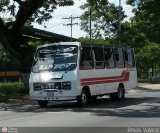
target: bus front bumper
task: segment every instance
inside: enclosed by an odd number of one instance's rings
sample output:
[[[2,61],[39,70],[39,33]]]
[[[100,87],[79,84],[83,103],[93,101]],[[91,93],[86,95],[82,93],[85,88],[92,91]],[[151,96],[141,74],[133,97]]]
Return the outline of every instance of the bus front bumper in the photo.
[[[76,100],[76,96],[77,96],[75,91],[72,91],[72,93],[62,92],[42,92],[44,93],[38,92],[33,91],[29,93],[31,94],[30,95],[32,99],[37,100],[48,100],[61,101]]]

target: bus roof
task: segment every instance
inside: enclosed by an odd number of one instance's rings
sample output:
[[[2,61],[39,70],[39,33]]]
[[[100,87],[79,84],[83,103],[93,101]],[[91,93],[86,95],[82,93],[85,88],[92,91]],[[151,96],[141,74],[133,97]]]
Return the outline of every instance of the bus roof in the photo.
[[[96,47],[100,46],[109,47],[120,48],[124,47],[125,48],[133,48],[131,46],[117,45],[116,44],[112,45],[100,44],[92,44],[86,43],[82,43],[81,46],[92,46],[92,47],[96,46],[94,47],[98,46]]]
[[[59,43],[54,43],[46,44],[39,46],[37,46],[37,48],[48,47],[48,46],[57,45],[72,45],[83,46],[81,47],[86,46],[94,46],[97,47],[95,46],[99,47],[97,46],[111,47],[117,48],[122,47],[129,48],[133,48],[129,46],[117,45],[113,45],[99,44],[93,44],[87,43],[73,42],[57,42]]]
[[[80,44],[80,42],[57,42],[59,43],[54,43],[46,44],[38,46],[37,47],[37,48],[41,48],[55,45],[75,45],[79,46]]]

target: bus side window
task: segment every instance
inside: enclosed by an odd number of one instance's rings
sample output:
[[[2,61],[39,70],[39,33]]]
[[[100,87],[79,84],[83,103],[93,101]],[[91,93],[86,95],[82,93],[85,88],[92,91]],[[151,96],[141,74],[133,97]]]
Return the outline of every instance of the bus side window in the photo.
[[[127,68],[131,68],[135,66],[134,56],[134,52],[133,49],[127,48],[129,49],[125,49],[124,52],[125,68],[126,67]]]
[[[109,47],[104,49],[105,60],[106,68],[114,68],[115,66],[114,58],[113,51],[112,47]]]
[[[93,51],[95,56],[95,68],[98,69],[104,69],[105,65],[104,64],[104,54],[103,47],[99,46],[95,47],[97,46],[93,47]]]
[[[80,69],[93,69],[94,67],[93,57],[91,47],[83,47],[81,51],[80,58]]]
[[[121,48],[114,48],[114,56],[117,69],[118,68],[123,68],[124,66],[123,52],[123,49]]]

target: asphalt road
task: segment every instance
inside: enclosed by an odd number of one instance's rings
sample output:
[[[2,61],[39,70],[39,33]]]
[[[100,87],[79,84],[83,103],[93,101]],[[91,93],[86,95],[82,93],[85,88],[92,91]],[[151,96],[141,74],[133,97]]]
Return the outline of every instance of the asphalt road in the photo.
[[[35,101],[16,101],[14,100],[8,103],[0,103],[0,127],[159,127],[160,125],[160,84],[155,86],[151,86],[147,89],[143,88],[138,88],[129,92],[127,92],[125,100],[116,102],[110,101],[108,97],[104,97],[100,99],[93,103],[90,103],[86,108],[81,108],[77,106],[76,102],[61,102],[57,103],[53,102],[49,104],[48,108],[41,108],[37,105]]]

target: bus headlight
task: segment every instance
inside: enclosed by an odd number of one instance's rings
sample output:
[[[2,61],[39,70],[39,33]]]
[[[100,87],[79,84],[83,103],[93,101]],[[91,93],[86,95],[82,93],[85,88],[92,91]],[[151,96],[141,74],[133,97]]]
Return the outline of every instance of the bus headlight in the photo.
[[[62,89],[71,89],[71,82],[67,81],[69,82],[62,82]]]
[[[50,72],[44,72],[46,73],[41,73],[41,77],[42,81],[46,81],[44,82],[48,81],[53,78],[52,74],[48,73]]]

